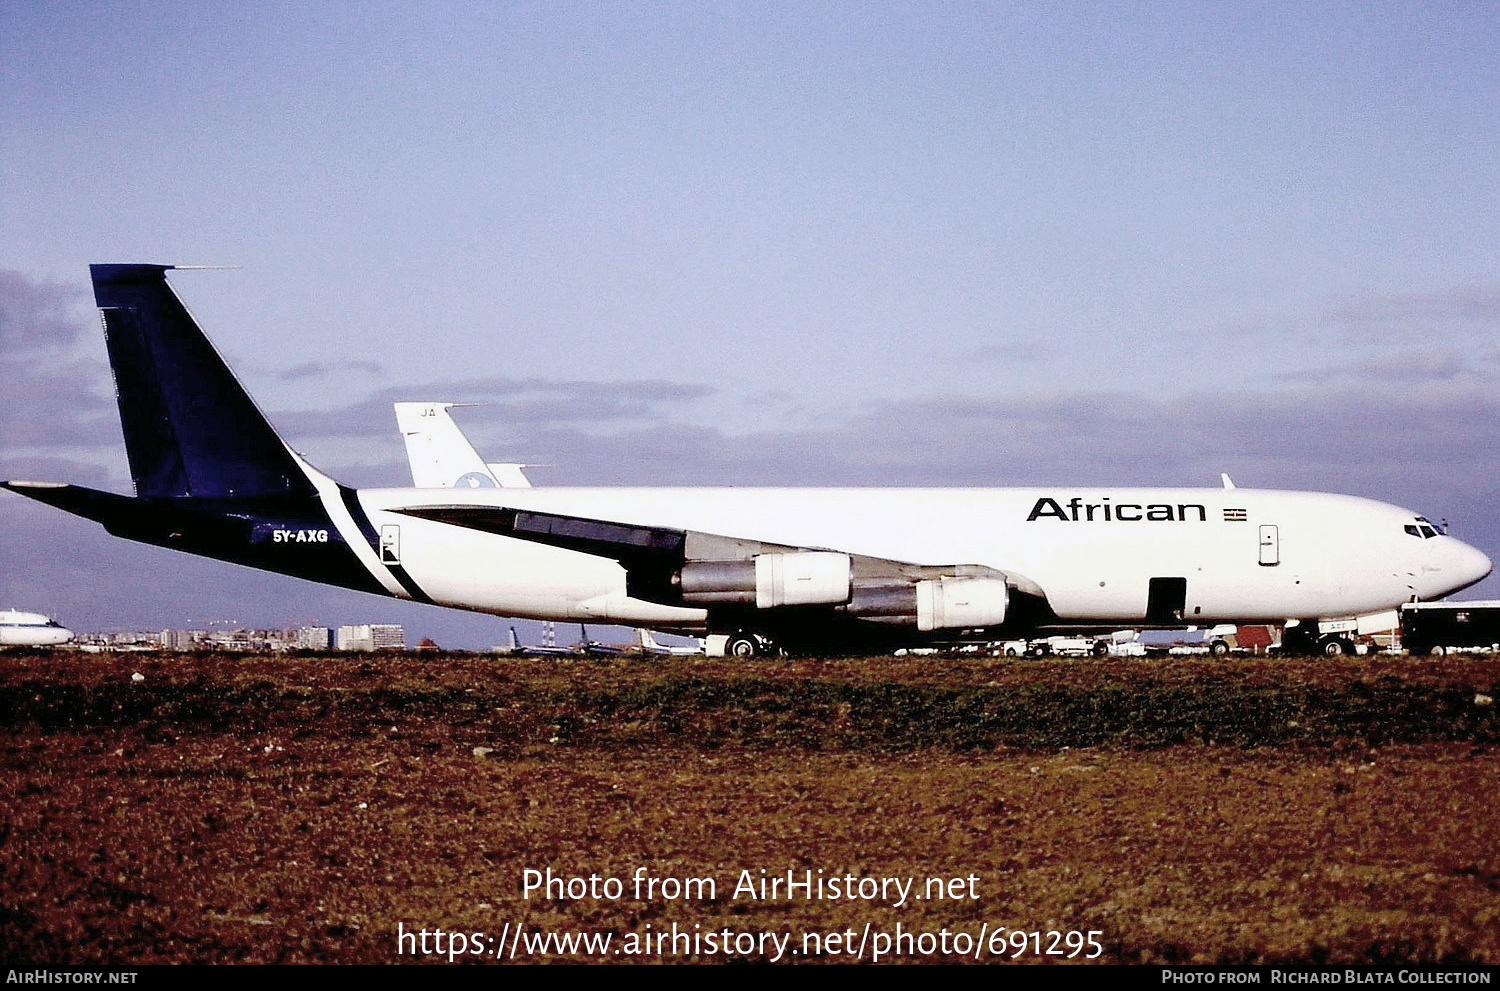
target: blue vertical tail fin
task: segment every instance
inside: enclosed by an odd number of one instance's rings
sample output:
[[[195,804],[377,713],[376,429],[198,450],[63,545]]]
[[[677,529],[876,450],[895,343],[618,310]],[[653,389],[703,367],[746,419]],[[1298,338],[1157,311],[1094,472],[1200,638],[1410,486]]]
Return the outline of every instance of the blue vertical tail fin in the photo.
[[[96,264],[90,266],[96,302],[102,312],[130,467],[138,497],[246,498],[314,494],[314,488],[299,464],[242,387],[167,282],[164,274],[173,266]]]
[[[314,470],[283,443],[165,280],[171,265],[91,265],[95,298],[101,311],[136,498],[52,482],[5,481],[2,487],[101,524],[111,533],[128,539],[362,591],[416,598],[424,595],[398,566],[383,566],[377,556],[377,534],[355,492]]]

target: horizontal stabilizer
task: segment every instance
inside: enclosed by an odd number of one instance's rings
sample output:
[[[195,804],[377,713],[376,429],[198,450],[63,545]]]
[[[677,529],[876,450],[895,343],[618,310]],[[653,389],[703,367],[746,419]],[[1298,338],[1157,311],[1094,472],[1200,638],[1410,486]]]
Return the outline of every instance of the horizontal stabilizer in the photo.
[[[223,500],[202,497],[155,499],[134,498],[75,485],[48,482],[4,481],[0,486],[101,525],[114,536],[377,594],[387,594],[384,588],[358,560],[318,498],[266,498]]]
[[[129,497],[64,483],[21,481],[4,481],[0,486],[27,497],[70,513],[102,524],[114,534],[119,527],[125,527],[131,519],[139,516],[141,503]]]

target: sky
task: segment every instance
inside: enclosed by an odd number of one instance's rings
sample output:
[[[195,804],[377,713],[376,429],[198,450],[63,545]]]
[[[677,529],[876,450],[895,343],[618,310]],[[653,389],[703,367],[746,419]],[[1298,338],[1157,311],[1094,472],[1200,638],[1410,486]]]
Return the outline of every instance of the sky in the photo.
[[[65,480],[128,493],[130,484],[86,265],[114,261],[231,266],[173,274],[172,283],[279,430],[315,464],[349,484],[400,484],[409,477],[390,406],[396,400],[477,402],[455,414],[487,459],[531,462],[537,484],[1214,485],[1225,471],[1242,487],[1319,489],[1368,496],[1425,513],[1500,561],[1500,389],[1500,23],[1491,4],[1294,3],[529,3],[44,3],[0,5],[0,477]],[[50,611],[74,629],[395,621],[448,647],[502,642],[506,621],[365,597],[111,539],[96,525],[0,492],[0,606]],[[1463,597],[1500,597],[1495,577]]]

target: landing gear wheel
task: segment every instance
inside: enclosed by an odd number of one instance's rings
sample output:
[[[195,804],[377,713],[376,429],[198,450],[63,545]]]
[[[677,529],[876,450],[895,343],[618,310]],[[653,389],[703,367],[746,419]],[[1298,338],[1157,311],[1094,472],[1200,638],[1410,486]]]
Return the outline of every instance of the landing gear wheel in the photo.
[[[1350,641],[1336,637],[1330,637],[1321,644],[1321,653],[1326,657],[1331,658],[1355,654],[1354,644]]]
[[[770,653],[769,645],[759,637],[754,634],[745,632],[738,632],[728,638],[725,647],[725,656],[748,659]]]

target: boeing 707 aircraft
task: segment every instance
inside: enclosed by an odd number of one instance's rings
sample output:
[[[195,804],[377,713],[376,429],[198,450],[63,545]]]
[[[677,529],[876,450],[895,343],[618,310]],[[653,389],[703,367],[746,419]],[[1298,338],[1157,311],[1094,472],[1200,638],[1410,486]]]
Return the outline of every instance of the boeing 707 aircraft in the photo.
[[[132,497],[62,483],[10,481],[4,487],[102,524],[118,536],[348,588],[504,616],[615,623],[689,634],[727,634],[727,652],[745,657],[772,650],[850,650],[979,638],[998,639],[1049,631],[1298,621],[1302,630],[1347,628],[1347,621],[1464,589],[1490,573],[1489,558],[1406,509],[1348,495],[1235,488],[575,488],[467,487],[352,490],[314,468],[278,436],[203,334],[166,280],[172,265],[92,265],[94,293],[103,318],[135,493]],[[1332,633],[1311,644],[1335,654],[1349,643]]]

